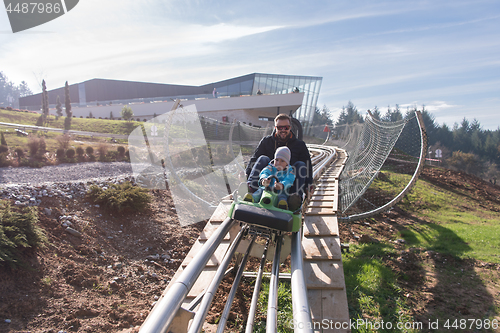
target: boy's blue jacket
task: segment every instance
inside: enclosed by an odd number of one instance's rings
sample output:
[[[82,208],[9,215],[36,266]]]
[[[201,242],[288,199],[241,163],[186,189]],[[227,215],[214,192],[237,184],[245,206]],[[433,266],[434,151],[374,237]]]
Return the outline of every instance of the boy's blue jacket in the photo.
[[[262,170],[259,176],[259,184],[261,184],[261,180],[267,178],[272,175],[275,175],[284,186],[284,190],[288,190],[292,185],[295,179],[295,175],[293,169],[289,165],[284,171],[279,171],[270,163]],[[270,183],[270,187],[274,187],[275,179],[273,178]],[[264,188],[262,185],[259,187]]]

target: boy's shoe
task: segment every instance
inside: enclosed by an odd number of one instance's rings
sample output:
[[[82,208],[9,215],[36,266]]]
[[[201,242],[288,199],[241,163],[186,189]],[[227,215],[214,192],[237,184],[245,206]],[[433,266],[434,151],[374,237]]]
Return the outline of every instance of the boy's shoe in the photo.
[[[254,202],[253,197],[251,193],[246,193],[246,195],[245,195],[243,200],[249,202],[253,203]]]
[[[288,205],[286,201],[287,200],[280,200],[278,204],[278,208],[285,210],[288,210]]]
[[[290,208],[290,211],[295,211],[301,207],[302,201],[299,195],[295,193],[290,195],[288,200]]]

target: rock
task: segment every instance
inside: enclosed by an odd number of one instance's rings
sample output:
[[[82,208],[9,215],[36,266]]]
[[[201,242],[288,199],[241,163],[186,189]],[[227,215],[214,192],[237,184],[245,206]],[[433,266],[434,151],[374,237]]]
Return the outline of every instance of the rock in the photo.
[[[148,255],[146,258],[146,259],[151,260],[159,260],[160,258],[159,254],[154,254],[156,255]]]
[[[378,243],[379,241],[373,238],[366,234],[365,234],[361,236],[361,238],[357,241],[360,243],[365,243],[363,244],[370,243]]]
[[[66,233],[67,232],[74,236],[78,237],[82,237],[82,234],[78,231],[70,227],[67,227],[66,229]]]
[[[117,262],[113,264],[113,269],[121,269],[123,266],[124,265],[120,262]]]
[[[47,216],[51,216],[52,212],[52,210],[48,208],[44,208],[44,214]]]
[[[119,289],[120,287],[120,285],[114,280],[110,281],[109,284],[110,288],[115,289]]]
[[[399,243],[404,244],[407,242],[403,239],[397,239],[396,242]]]

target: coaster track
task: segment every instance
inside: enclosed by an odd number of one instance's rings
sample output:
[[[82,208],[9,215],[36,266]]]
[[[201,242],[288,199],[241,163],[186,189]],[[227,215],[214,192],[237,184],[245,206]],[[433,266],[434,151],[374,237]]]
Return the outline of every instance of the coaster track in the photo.
[[[227,208],[232,202],[232,196],[226,196],[222,201],[187,257],[140,329],[140,333],[186,332],[193,333],[201,331],[211,304],[220,283],[228,271],[229,264],[236,256],[237,267],[233,285],[227,299],[226,305],[218,324],[217,332],[223,332],[229,315],[229,311],[237,289],[243,275],[250,275],[244,269],[249,256],[261,257],[253,295],[246,327],[248,333],[253,331],[254,320],[263,272],[263,268],[268,257],[272,257],[273,264],[270,276],[270,285],[266,332],[277,332],[278,322],[277,292],[278,288],[280,263],[290,254],[291,258],[291,279],[294,322],[298,324],[295,332],[313,332],[313,319],[320,322],[320,318],[314,318],[309,304],[310,294],[308,285],[316,278],[310,274],[306,279],[303,259],[306,248],[302,243],[304,236],[303,230],[291,234],[238,222],[227,216]],[[316,181],[328,167],[337,169],[339,174],[346,154],[330,146],[308,145],[313,165],[313,177]],[[324,180],[316,192],[320,193],[326,189]],[[265,245],[256,243],[257,236],[265,240]],[[309,200],[304,204],[304,211],[312,208],[306,208]],[[324,196],[328,202],[333,196]],[[331,252],[331,249],[323,249],[322,252]],[[344,316],[334,316],[339,318]]]

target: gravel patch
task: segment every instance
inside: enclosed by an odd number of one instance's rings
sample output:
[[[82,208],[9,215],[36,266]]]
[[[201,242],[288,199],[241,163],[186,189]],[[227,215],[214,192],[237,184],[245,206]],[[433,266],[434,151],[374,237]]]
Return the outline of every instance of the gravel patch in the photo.
[[[78,182],[99,179],[122,176],[132,176],[132,165],[128,162],[92,162],[84,163],[71,164],[66,163],[53,166],[45,166],[41,168],[19,167],[8,167],[0,168],[0,187],[12,185],[40,185],[50,183],[55,183]]]

